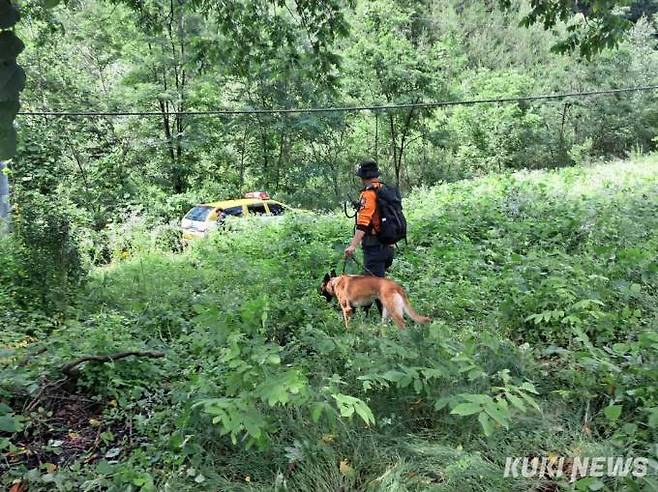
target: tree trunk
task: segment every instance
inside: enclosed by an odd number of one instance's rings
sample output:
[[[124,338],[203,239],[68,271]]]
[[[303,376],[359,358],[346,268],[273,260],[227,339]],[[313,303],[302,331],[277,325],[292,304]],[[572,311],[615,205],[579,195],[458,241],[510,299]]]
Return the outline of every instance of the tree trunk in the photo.
[[[375,141],[374,158],[377,162],[378,160],[378,131],[379,123],[378,125],[379,117],[379,113],[375,111]]]
[[[263,176],[265,179],[266,186],[269,186],[270,182],[270,178],[269,174],[270,172],[269,157],[269,145],[266,125],[260,119],[260,135],[262,147],[263,172]]]
[[[393,164],[396,176],[396,185],[398,180],[399,181],[397,169],[397,137],[395,129],[395,124],[394,117],[393,113],[389,113],[389,121],[391,141],[392,159]]]
[[[175,168],[176,162],[176,158],[174,144],[172,137],[171,127],[170,120],[170,115],[168,111],[168,105],[166,101],[159,99],[158,101],[160,108],[162,116],[163,128],[172,164]]]
[[[282,127],[280,132],[279,139],[279,154],[275,171],[274,191],[278,190],[280,184],[280,180],[281,172],[283,168],[285,163],[289,162],[289,148],[291,143],[287,137],[286,139],[285,127]]]
[[[396,186],[400,187],[400,178],[402,171],[402,163],[406,142],[407,144],[407,137],[411,129],[413,119],[414,111],[413,106],[407,114],[402,131],[400,145],[398,155],[398,161],[396,164]],[[418,98],[413,101],[415,104],[419,102]]]
[[[244,187],[245,162],[246,146],[247,142],[248,126],[245,122],[244,125],[244,131],[242,140],[241,144],[240,157],[239,180],[240,190]]]
[[[566,148],[565,144],[564,131],[566,120],[567,114],[569,110],[571,105],[569,102],[565,102],[562,113],[559,140],[559,151],[560,165],[567,165],[568,154]]]

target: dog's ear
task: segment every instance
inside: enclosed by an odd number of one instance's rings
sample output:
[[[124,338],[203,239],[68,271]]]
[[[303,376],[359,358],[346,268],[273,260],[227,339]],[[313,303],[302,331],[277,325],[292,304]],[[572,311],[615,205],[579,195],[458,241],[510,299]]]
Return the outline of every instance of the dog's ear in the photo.
[[[333,278],[333,277],[337,277],[337,273],[336,273],[335,269],[332,269],[330,273],[330,277]]]
[[[331,278],[329,274],[327,274],[329,273],[325,274],[323,281],[323,283],[327,283],[330,279]]]

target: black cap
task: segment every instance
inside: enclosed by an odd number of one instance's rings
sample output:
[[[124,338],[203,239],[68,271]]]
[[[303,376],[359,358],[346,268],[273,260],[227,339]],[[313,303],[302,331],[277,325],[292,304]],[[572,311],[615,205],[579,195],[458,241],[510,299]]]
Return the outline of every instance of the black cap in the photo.
[[[379,177],[380,175],[379,169],[376,161],[372,159],[366,159],[361,162],[356,172],[356,176],[357,176],[363,179],[371,179]]]

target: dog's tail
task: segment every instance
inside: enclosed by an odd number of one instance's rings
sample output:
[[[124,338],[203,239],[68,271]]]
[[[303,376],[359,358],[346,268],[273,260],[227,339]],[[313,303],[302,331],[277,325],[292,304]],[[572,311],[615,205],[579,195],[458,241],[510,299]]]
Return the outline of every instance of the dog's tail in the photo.
[[[404,300],[403,308],[405,313],[414,321],[421,324],[425,324],[431,322],[431,318],[426,316],[422,316],[415,311],[411,305],[406,295],[403,295],[403,302]]]

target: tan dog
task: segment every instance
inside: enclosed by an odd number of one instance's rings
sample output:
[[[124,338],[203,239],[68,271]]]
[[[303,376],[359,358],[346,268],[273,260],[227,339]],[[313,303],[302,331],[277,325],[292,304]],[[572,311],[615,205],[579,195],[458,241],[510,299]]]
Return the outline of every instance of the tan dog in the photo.
[[[406,314],[417,323],[427,323],[431,321],[428,317],[422,316],[415,312],[409,302],[404,289],[392,280],[373,276],[347,275],[336,276],[336,272],[332,270],[331,274],[326,274],[321,285],[320,292],[329,302],[335,296],[343,312],[346,330],[354,308],[362,306],[366,307],[377,301],[381,302],[382,308],[382,323],[391,317],[400,330],[405,328],[404,314]]]

